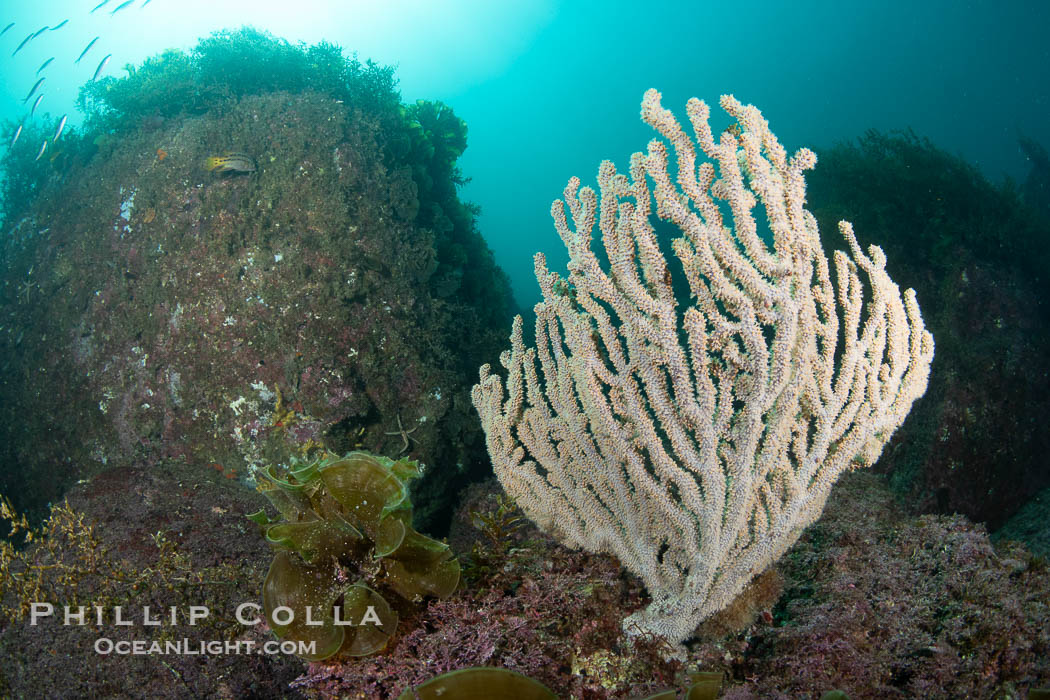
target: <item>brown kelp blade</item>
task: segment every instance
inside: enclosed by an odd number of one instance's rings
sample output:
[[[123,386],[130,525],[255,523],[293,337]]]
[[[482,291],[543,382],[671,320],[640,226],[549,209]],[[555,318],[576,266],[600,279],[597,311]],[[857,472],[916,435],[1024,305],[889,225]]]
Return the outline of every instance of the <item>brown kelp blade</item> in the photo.
[[[505,669],[490,667],[476,667],[445,673],[418,686],[407,690],[399,696],[398,700],[480,700],[557,700],[557,696],[541,683],[516,672]]]

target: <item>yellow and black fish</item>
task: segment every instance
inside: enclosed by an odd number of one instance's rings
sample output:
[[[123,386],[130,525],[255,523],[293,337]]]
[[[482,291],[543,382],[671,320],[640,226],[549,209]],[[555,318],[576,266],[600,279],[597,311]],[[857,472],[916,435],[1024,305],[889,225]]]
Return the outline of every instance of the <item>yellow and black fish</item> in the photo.
[[[231,172],[251,173],[256,171],[256,162],[249,156],[242,153],[228,153],[222,156],[212,156],[205,159],[204,168],[209,171],[222,173]]]

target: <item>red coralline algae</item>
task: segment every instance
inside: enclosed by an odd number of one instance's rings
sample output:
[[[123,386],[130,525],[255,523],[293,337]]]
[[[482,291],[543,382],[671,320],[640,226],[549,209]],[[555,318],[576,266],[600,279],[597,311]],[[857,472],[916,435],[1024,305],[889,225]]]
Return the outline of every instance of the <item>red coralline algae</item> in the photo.
[[[431,602],[424,610],[401,623],[406,632],[381,654],[366,658],[311,664],[307,673],[292,686],[311,697],[396,697],[401,691],[445,672],[472,666],[487,665],[515,670],[542,682],[563,697],[634,697],[676,685],[680,664],[660,660],[655,646],[628,647],[619,630],[620,619],[642,603],[638,584],[622,577],[614,560],[566,550],[530,526],[512,532],[507,548],[497,552],[484,543],[485,537],[471,525],[471,512],[490,512],[496,507],[487,488],[472,488],[455,521],[452,543],[472,548],[461,589],[448,600]]]
[[[369,116],[317,93],[252,96],[214,113],[181,117],[148,134],[129,132],[40,199],[38,216],[51,222],[49,240],[19,252],[35,267],[42,292],[25,312],[26,342],[8,375],[31,378],[25,388],[14,388],[5,423],[13,434],[63,432],[48,438],[80,471],[54,469],[54,460],[31,454],[19,462],[27,475],[41,469],[66,484],[105,465],[154,464],[177,457],[193,464],[240,462],[242,474],[323,438],[330,450],[403,448],[389,433],[398,431],[398,419],[414,429],[409,450],[429,466],[422,495],[424,520],[442,509],[465,472],[482,470],[486,460],[466,396],[477,370],[467,357],[496,354],[506,332],[498,323],[482,325],[474,307],[492,301],[438,299],[429,289],[438,234],[402,213],[418,210],[402,200],[417,197],[412,170],[383,149],[389,135]],[[224,178],[201,170],[200,162],[232,138],[258,162],[257,172]],[[272,419],[278,393],[297,406],[295,420],[278,426]],[[162,167],[140,158],[158,138],[174,143]],[[332,168],[335,150],[353,161],[353,167]],[[461,332],[473,338],[469,348],[458,347]],[[53,494],[32,494],[45,503]]]
[[[1019,690],[1050,685],[1050,575],[1044,562],[1013,542],[994,549],[983,527],[969,522],[962,516],[904,516],[877,475],[854,472],[836,491],[823,518],[806,533],[782,567],[789,583],[774,616],[777,626],[752,637],[747,648],[728,665],[733,677],[745,682],[727,697],[798,697],[837,688],[854,698],[910,698],[1015,697]]]
[[[435,602],[405,624],[406,633],[380,656],[314,665],[293,685],[309,697],[389,697],[441,673],[470,666],[489,665],[513,669],[538,679],[562,697],[637,698],[660,689],[686,689],[688,670],[724,671],[726,699],[815,697],[836,688],[854,698],[905,698],[1016,697],[1028,688],[1050,685],[1050,574],[1045,563],[1013,543],[996,550],[982,528],[959,516],[905,516],[879,476],[856,471],[836,487],[823,518],[807,532],[778,567],[785,584],[779,601],[750,615],[705,626],[699,639],[690,642],[685,662],[662,659],[660,646],[631,648],[620,635],[620,620],[646,602],[639,583],[621,574],[615,560],[566,550],[528,525],[508,531],[506,546],[494,549],[472,523],[471,513],[495,511],[494,495],[479,486],[467,492],[451,536],[458,551],[473,550],[463,588],[447,601]],[[775,578],[760,578],[767,594],[780,590]]]

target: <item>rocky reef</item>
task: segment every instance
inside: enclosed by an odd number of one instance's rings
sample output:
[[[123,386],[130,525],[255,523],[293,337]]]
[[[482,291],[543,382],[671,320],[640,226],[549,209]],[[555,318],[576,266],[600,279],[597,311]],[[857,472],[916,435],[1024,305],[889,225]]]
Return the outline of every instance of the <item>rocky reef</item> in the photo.
[[[841,218],[853,221],[863,244],[878,243],[887,251],[887,270],[901,285],[915,288],[928,326],[938,343],[928,390],[874,468],[890,475],[895,489],[917,512],[962,513],[994,531],[1050,482],[1045,456],[1050,446],[1050,435],[1040,418],[1050,409],[1050,314],[1048,277],[1050,224],[1033,194],[1044,171],[1035,160],[1029,182],[1023,189],[1009,181],[994,185],[970,164],[911,132],[869,132],[855,142],[822,151],[811,181],[810,198],[823,231]]]
[[[6,156],[3,280],[0,284],[0,344],[5,358],[0,377],[6,399],[0,411],[3,460],[14,467],[0,475],[0,490],[29,512],[56,498],[69,483],[110,465],[159,465],[175,460],[244,480],[257,467],[322,443],[335,451],[363,448],[393,456],[410,455],[426,465],[415,504],[417,521],[443,527],[441,511],[455,487],[488,467],[467,392],[480,362],[493,359],[509,325],[509,286],[474,226],[474,208],[458,200],[455,160],[466,146],[466,125],[441,103],[400,104],[391,71],[345,57],[335,46],[296,47],[250,29],[206,38],[191,55],[168,51],[121,77],[85,86],[80,102],[89,115],[82,129],[69,132],[50,160],[35,161],[19,147]],[[207,170],[208,160],[233,152],[249,167]],[[269,69],[245,73],[244,65],[268,65]]]
[[[994,548],[979,519],[995,527],[1048,482],[1043,465],[1047,384],[1045,221],[1018,192],[989,185],[975,171],[912,135],[877,135],[823,155],[811,192],[820,219],[851,218],[888,252],[904,285],[917,287],[940,347],[929,394],[886,452],[883,474],[852,473],[834,490],[822,519],[674,659],[658,640],[624,638],[620,620],[648,604],[642,585],[609,557],[570,551],[535,529],[492,482],[462,487],[490,469],[467,390],[506,342],[513,306],[507,283],[473,224],[476,210],[456,195],[467,128],[447,106],[432,101],[402,105],[390,70],[355,60],[330,45],[295,46],[248,29],[211,36],[188,54],[172,50],[85,88],[80,100],[88,119],[36,161],[37,144],[55,125],[30,126],[4,157],[0,300],[0,534],[0,696],[392,697],[448,671],[490,665],[528,675],[562,697],[635,698],[661,690],[684,691],[702,670],[720,675],[722,698],[814,697],[837,688],[853,697],[1030,697],[1050,679],[1050,581],[1046,559],[1001,535]],[[396,629],[367,655],[211,654],[154,657],[95,653],[97,640],[261,644],[288,630],[232,622],[238,604],[265,602],[268,570],[272,600],[293,598],[308,585],[361,582],[398,609]],[[204,604],[217,613],[201,626],[27,625],[27,605],[39,601],[162,610]],[[251,488],[261,483],[271,497],[296,499],[276,520],[259,514],[267,499]],[[345,483],[363,476],[386,498],[365,504]],[[333,454],[375,452],[352,470]],[[419,533],[441,536],[451,518],[448,547]],[[376,469],[400,464],[398,482]],[[1028,514],[1026,535],[1047,521]],[[443,576],[405,576],[410,567]]]

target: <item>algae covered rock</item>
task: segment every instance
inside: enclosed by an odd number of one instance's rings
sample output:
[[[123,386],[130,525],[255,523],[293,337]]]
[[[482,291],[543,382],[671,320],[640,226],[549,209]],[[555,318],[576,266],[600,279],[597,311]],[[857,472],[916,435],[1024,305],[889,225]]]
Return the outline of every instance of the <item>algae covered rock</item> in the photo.
[[[215,467],[237,479],[317,444],[341,452],[361,448],[395,455],[410,454],[428,465],[416,517],[442,528],[443,507],[458,485],[488,465],[467,392],[479,363],[495,358],[509,318],[507,283],[473,224],[474,209],[458,200],[455,161],[465,143],[465,128],[446,106],[400,106],[391,71],[345,58],[334,46],[299,47],[248,30],[209,37],[190,55],[166,53],[122,79],[108,79],[85,88],[86,127],[66,132],[61,158],[34,163],[18,151],[5,157],[4,167],[36,184],[5,195],[1,300],[4,404],[0,408],[0,449],[11,468],[0,475],[0,488],[24,510],[57,498],[64,486],[107,464],[159,464],[171,459]],[[246,57],[271,67],[266,80],[240,81],[227,67]],[[209,172],[207,163],[239,153],[255,167]]]

